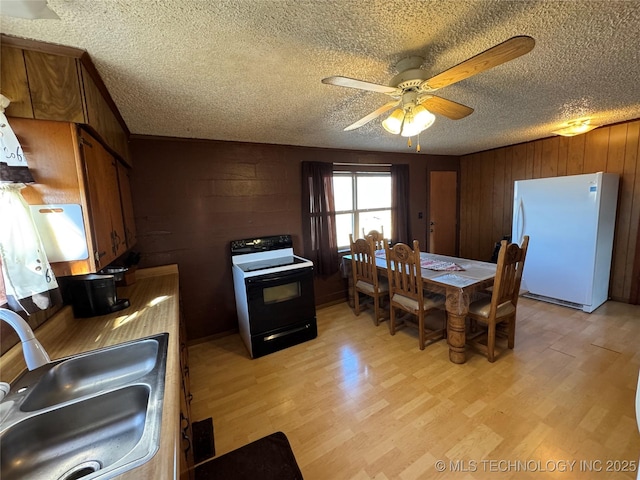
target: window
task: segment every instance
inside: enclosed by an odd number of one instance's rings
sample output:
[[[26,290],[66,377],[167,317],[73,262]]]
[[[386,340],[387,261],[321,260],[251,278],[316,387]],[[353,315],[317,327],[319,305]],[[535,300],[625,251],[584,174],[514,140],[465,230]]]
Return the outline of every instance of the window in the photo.
[[[366,231],[383,229],[386,237],[391,235],[391,175],[387,172],[334,172],[333,180],[334,184],[334,195],[336,214],[337,243],[339,249],[349,248],[349,233],[353,234],[354,238],[362,237],[362,229]]]

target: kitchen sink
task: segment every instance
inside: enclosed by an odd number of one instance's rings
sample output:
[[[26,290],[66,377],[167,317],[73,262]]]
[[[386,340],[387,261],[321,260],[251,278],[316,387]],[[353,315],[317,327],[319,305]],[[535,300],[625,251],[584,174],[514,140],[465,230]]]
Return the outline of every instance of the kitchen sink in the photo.
[[[83,471],[87,475],[115,464],[126,455],[135,455],[135,447],[143,436],[146,421],[149,390],[146,386],[136,385],[117,390],[32,416],[12,426],[3,433],[0,459],[3,480],[31,478],[76,479]]]
[[[146,339],[134,343],[124,344],[92,353],[86,354],[58,363],[45,373],[27,395],[21,406],[21,411],[32,411],[105,390],[128,384],[148,374],[158,364],[159,342],[154,339]]]
[[[168,338],[166,333],[58,360],[22,375],[11,386],[11,390],[0,405],[0,477],[4,480],[31,478],[61,480],[111,478],[146,462],[155,454],[159,446]]]

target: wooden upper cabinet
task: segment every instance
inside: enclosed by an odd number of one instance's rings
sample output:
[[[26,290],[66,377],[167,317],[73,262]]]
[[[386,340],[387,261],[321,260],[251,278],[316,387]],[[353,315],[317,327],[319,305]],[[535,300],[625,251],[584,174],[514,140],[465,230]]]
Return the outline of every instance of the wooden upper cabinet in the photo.
[[[80,69],[86,103],[87,123],[97,131],[106,143],[114,149],[129,164],[128,140],[127,135],[121,127],[115,115],[85,66],[81,64]]]
[[[86,189],[88,195],[91,227],[95,245],[94,258],[98,269],[104,268],[126,251],[126,241],[118,181],[117,160],[95,139],[86,132],[80,130],[79,143],[85,171]]]
[[[0,49],[0,84],[2,93],[12,101],[5,113],[9,116],[25,118],[34,118],[34,113],[32,108],[24,56],[22,50],[2,45]]]
[[[97,272],[93,253],[96,249],[91,231],[90,213],[85,185],[82,161],[78,145],[77,125],[69,122],[47,121],[18,118],[10,118],[12,128],[21,144],[35,182],[26,186],[21,192],[28,204],[33,205],[66,204],[76,204],[81,206],[83,221],[86,237],[88,254],[86,258],[69,261],[51,263],[52,268],[56,276],[64,276]]]
[[[129,184],[125,179],[129,170],[89,132],[74,123],[18,118],[11,118],[11,125],[21,144],[35,182],[20,191],[29,205],[75,204],[81,207],[83,224],[86,235],[87,257],[55,262],[51,264],[56,277],[97,272],[111,263],[135,243],[135,229]]]
[[[128,130],[91,60],[86,52],[79,49],[15,38],[1,35],[1,52],[2,57],[0,86],[3,94],[13,101],[6,111],[7,117],[31,118],[43,120],[64,121],[87,125],[102,141],[110,150],[131,166],[131,161],[128,148]]]
[[[65,121],[77,123],[85,123],[85,117],[79,77],[76,59],[64,56],[47,54],[40,52],[25,50],[24,55],[34,116],[35,119]]]

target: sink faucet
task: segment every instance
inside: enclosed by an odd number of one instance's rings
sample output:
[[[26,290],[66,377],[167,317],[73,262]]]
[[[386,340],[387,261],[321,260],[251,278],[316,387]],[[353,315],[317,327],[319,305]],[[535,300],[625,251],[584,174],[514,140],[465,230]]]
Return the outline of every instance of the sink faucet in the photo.
[[[33,331],[25,320],[13,311],[4,308],[0,308],[0,319],[5,321],[16,331],[22,343],[23,353],[28,370],[33,370],[50,362],[50,359],[43,347],[35,337]]]

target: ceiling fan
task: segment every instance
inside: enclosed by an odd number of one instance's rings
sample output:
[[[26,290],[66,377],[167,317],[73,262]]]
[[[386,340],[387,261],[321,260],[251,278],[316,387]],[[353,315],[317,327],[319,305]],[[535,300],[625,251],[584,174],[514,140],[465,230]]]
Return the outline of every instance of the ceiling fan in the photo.
[[[361,127],[388,111],[397,107],[382,123],[383,127],[391,133],[409,137],[416,135],[433,124],[435,117],[432,112],[442,115],[453,120],[459,120],[473,113],[472,108],[438,96],[432,95],[435,91],[519,57],[531,51],[536,41],[530,36],[515,36],[428,79],[428,72],[420,68],[424,61],[423,57],[414,56],[403,59],[395,66],[399,73],[393,77],[387,86],[341,76],[333,76],[322,79],[322,83],[387,94],[394,99],[344,129],[348,131]]]

